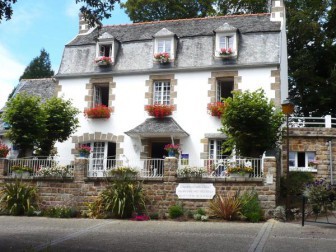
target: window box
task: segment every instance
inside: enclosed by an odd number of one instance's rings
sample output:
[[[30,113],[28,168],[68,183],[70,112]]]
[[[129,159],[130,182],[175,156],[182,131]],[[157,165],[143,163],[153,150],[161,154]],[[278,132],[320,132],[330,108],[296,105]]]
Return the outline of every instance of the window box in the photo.
[[[167,116],[170,116],[175,107],[172,105],[155,104],[153,105],[147,105],[146,104],[145,109],[151,117],[152,116],[153,116],[157,118],[163,118]]]
[[[219,52],[219,57],[222,58],[232,58],[236,56],[232,48],[221,48]]]
[[[101,118],[106,118],[106,119],[110,118],[110,116],[112,112],[112,108],[110,108],[104,105],[99,105],[93,108],[87,109],[84,110],[84,115],[85,117],[94,119]]]
[[[110,66],[112,63],[112,61],[110,57],[103,56],[99,56],[101,57],[97,57],[95,60],[95,63],[99,66]]]
[[[161,64],[166,64],[171,62],[170,54],[166,52],[160,52],[162,53],[158,53],[154,54],[154,61],[157,62]]]
[[[222,102],[212,102],[214,103],[210,103],[207,105],[208,113],[213,116],[218,116],[216,117],[220,118],[222,114],[225,107],[225,104]]]

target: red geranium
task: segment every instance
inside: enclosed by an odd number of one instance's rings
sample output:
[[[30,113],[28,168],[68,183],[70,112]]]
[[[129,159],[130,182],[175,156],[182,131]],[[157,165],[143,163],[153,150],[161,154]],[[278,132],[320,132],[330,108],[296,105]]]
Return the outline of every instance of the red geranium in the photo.
[[[110,115],[112,111],[112,108],[110,108],[104,105],[97,105],[96,107],[88,109],[85,109],[84,112],[85,117],[90,118],[110,118]]]
[[[151,117],[152,116],[153,116],[157,118],[163,118],[163,117],[171,115],[175,107],[172,105],[155,104],[153,105],[147,105],[146,104],[145,109]]]
[[[214,103],[210,103],[207,105],[208,113],[212,115],[213,116],[218,116],[216,117],[220,118],[225,108],[225,103],[221,102],[212,102]]]

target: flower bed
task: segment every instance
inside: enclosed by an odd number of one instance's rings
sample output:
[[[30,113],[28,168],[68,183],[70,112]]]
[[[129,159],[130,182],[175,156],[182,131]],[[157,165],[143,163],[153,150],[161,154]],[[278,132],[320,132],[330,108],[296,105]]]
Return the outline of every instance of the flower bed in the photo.
[[[151,117],[152,116],[153,116],[157,118],[162,118],[171,115],[175,107],[172,105],[165,105],[159,104],[156,104],[152,105],[147,105],[146,104],[145,109]]]
[[[93,108],[85,109],[84,112],[84,116],[88,118],[110,118],[110,114],[112,113],[112,108],[110,108],[104,105],[99,105]]]
[[[212,102],[214,103],[210,103],[207,105],[208,113],[213,116],[218,116],[216,117],[220,118],[223,112],[225,107],[225,103],[221,102]]]
[[[154,54],[154,59],[155,61],[160,63],[162,64],[169,63],[170,61],[170,54],[165,52],[161,52],[163,53],[158,53]]]

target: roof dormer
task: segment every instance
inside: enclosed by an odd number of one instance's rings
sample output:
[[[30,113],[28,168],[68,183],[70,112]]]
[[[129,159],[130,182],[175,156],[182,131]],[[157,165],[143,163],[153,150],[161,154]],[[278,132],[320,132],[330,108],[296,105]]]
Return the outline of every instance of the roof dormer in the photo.
[[[215,54],[214,52],[215,57],[225,58],[226,57],[237,57],[238,53],[238,43],[237,34],[238,30],[234,27],[228,24],[229,23],[223,23],[225,24],[219,27],[214,31],[216,35],[215,42]]]
[[[177,42],[176,35],[172,32],[165,28],[162,28],[161,30],[156,33],[153,37],[154,37],[154,60],[158,61],[157,60],[156,56],[159,54],[165,54],[165,53],[169,55],[169,60],[168,62],[172,61],[176,58],[176,54]],[[168,63],[166,62],[160,62],[163,63]]]
[[[96,63],[100,62],[100,59],[104,59],[104,62],[108,62],[110,58],[110,64],[114,64],[115,62],[118,49],[119,45],[117,40],[110,34],[106,32],[99,36],[98,39],[96,47]]]

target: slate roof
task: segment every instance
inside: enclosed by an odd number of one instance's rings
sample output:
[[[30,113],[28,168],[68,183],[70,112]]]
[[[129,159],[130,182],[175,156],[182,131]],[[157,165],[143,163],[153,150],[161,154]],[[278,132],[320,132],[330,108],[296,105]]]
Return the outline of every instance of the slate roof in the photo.
[[[105,26],[101,29],[100,34],[107,32],[109,33],[120,42],[138,41],[145,40],[151,40],[156,33],[163,28],[165,28],[174,33],[180,38],[184,37],[203,36],[212,36],[214,31],[225,23],[226,23],[238,29],[242,34],[260,32],[276,32],[280,31],[280,22],[270,22],[270,14],[266,14],[258,14],[240,15],[222,16],[202,18],[171,20],[138,23],[122,25]],[[95,43],[95,38],[98,33],[94,31],[87,35],[79,35],[67,45],[69,46],[89,44]]]
[[[146,119],[143,123],[132,129],[124,133],[132,137],[136,136],[145,137],[184,137],[189,136],[189,134],[183,130],[179,124],[171,117],[161,118],[163,119],[150,118]]]
[[[56,92],[57,82],[55,79],[51,78],[44,78],[42,79],[25,79],[21,80],[14,94],[12,95],[14,96],[19,93],[23,93],[24,92],[28,94],[38,96],[40,97],[42,102],[46,101],[47,99],[51,98],[56,95]],[[0,118],[0,135],[4,134],[6,130],[4,128],[3,122]],[[0,110],[1,111],[5,109],[5,107]]]

